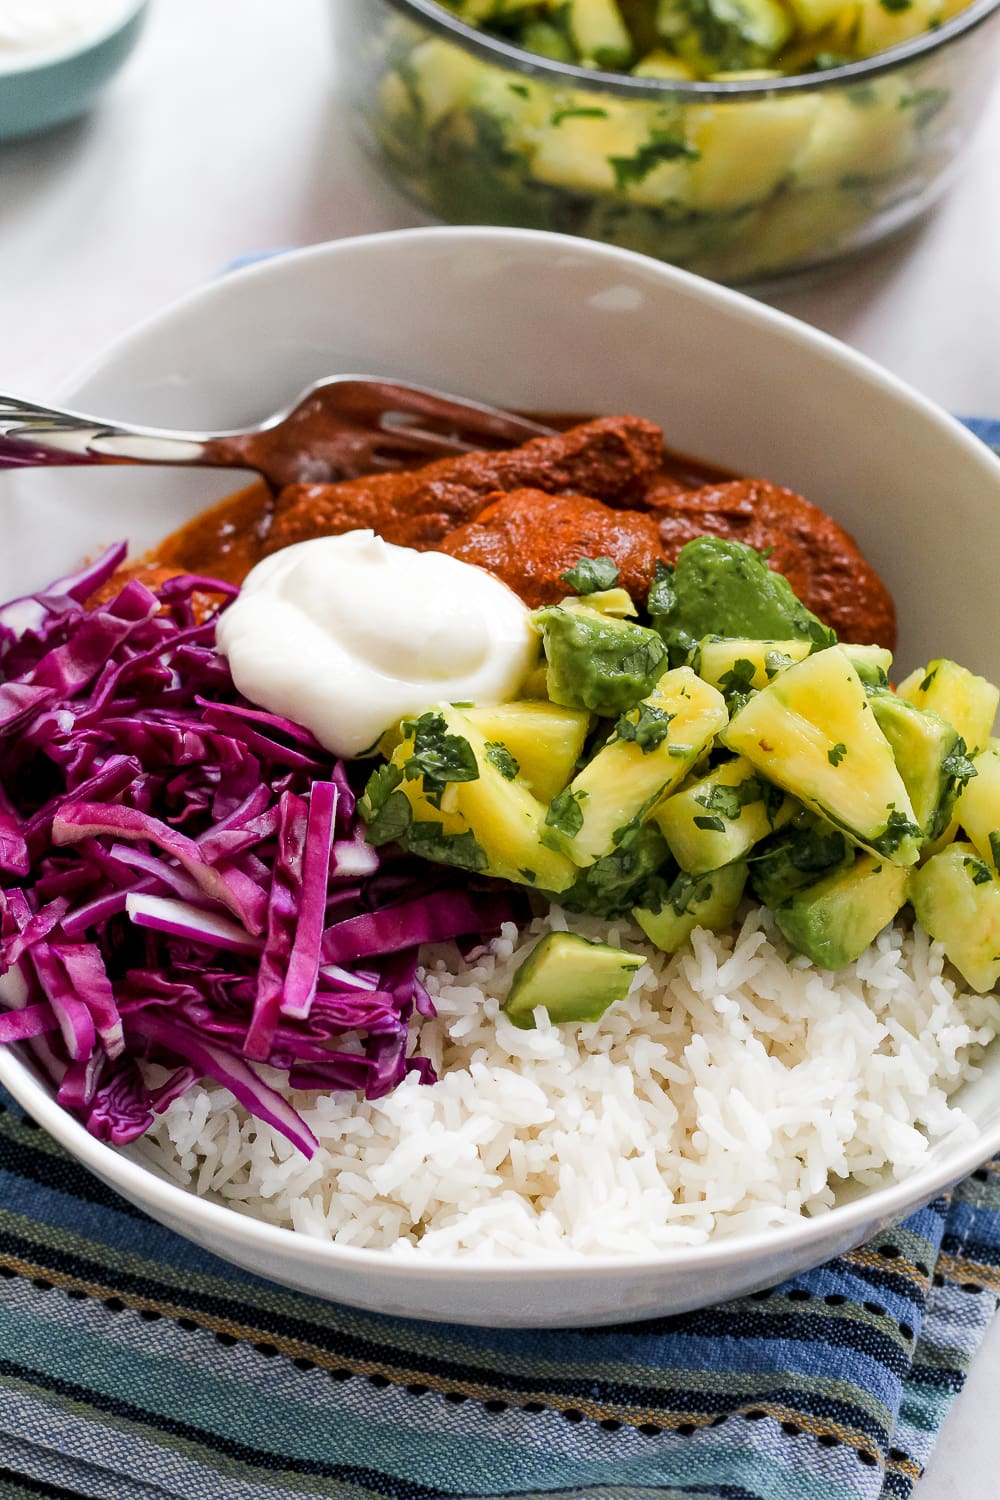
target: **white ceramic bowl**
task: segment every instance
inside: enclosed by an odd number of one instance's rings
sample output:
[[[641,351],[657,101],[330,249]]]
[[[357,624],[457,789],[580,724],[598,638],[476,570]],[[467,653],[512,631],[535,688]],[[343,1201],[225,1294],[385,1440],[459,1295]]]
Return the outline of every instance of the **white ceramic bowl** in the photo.
[[[236,274],[182,302],[117,344],[60,394],[83,409],[167,425],[230,427],[262,417],[316,377],[339,370],[392,374],[521,408],[638,413],[661,422],[672,446],[800,489],[852,529],[895,593],[903,626],[898,660],[907,670],[933,654],[949,654],[980,670],[997,672],[1000,464],[953,420],[862,358],[822,335],[736,294],[620,250],[524,231],[473,228],[412,231],[320,246]],[[771,1284],[847,1249],[929,1199],[1000,1149],[1000,1043],[961,1100],[979,1130],[972,1145],[934,1149],[920,1174],[852,1197],[828,1214],[785,1229],[656,1256],[480,1263],[455,1258],[427,1263],[317,1242],[196,1198],[155,1175],[132,1155],[96,1142],[54,1103],[47,1089],[17,1055],[0,1050],[0,1081],[63,1146],[112,1188],[181,1234],[246,1268],[323,1297],[390,1313],[492,1326],[583,1326],[678,1312]],[[127,534],[140,549],[234,485],[223,476],[127,470],[0,474],[0,513],[4,518],[0,596],[41,584],[99,544]]]

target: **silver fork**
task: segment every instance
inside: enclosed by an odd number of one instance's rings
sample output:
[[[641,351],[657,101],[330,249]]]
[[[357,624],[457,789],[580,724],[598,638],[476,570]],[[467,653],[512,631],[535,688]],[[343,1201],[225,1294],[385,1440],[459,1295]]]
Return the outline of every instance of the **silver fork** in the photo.
[[[113,422],[0,394],[0,468],[92,464],[142,464],[229,467],[256,470],[274,487],[300,482],[335,482],[375,471],[403,468],[480,449],[514,446],[552,433],[553,429],[512,413],[412,384],[369,376],[341,375],[315,382],[290,405],[249,430],[218,432],[182,432]]]

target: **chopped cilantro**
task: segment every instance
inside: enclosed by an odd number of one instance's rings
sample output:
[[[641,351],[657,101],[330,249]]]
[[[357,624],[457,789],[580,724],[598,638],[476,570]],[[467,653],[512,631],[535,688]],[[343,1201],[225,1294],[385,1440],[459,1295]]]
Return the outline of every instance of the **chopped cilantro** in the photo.
[[[765,785],[756,776],[750,776],[736,786],[720,784],[713,785],[710,790],[696,795],[695,800],[699,805],[729,821],[739,820],[744,806],[762,800]],[[695,819],[696,826],[708,826],[703,820]]]
[[[884,10],[890,13],[901,13],[911,8],[914,0],[880,0],[880,4]]]
[[[969,871],[974,885],[979,885],[990,882],[993,877],[988,867],[984,862],[973,856],[968,856],[963,861],[964,867]]]
[[[891,808],[884,832],[871,842],[871,847],[881,854],[888,856],[896,852],[907,837],[920,838],[922,830],[897,809]]]
[[[739,658],[734,661],[733,666],[719,677],[719,686],[725,696],[733,701],[734,706],[743,707],[754,689],[754,680],[756,669],[754,663],[745,658]]]
[[[700,829],[708,831],[725,832],[725,823],[721,817],[716,815],[696,816],[693,820],[695,826]]]
[[[674,568],[657,560],[652,583],[647,598],[647,609],[651,616],[670,614],[676,604],[676,594],[674,584]]]
[[[358,809],[366,825],[366,836],[369,843],[375,846],[398,841],[412,820],[412,811],[408,799],[398,789],[403,779],[402,769],[395,765],[387,764],[375,770],[369,778]]]
[[[654,131],[649,142],[640,147],[633,157],[614,156],[607,158],[614,173],[617,189],[624,190],[631,184],[642,182],[660,163],[681,160],[697,160],[701,153],[686,142],[680,134],[672,131]]]
[[[624,713],[616,722],[616,733],[620,740],[633,742],[639,745],[645,755],[658,748],[668,738],[670,721],[675,716],[650,704],[641,704],[635,721]]]
[[[832,767],[838,767],[841,762],[847,754],[847,746],[842,742],[837,742],[827,753],[827,758]]]
[[[526,883],[533,885],[537,883],[537,872],[530,868],[526,867],[519,868],[519,874]]]
[[[520,767],[518,762],[506,746],[498,742],[487,742],[486,749],[486,757],[505,779],[511,781],[515,779],[519,773]]]
[[[957,787],[964,786],[968,781],[978,776],[978,772],[973,760],[969,757],[965,740],[960,737],[956,740],[954,748],[942,762],[942,770],[943,774],[953,779]]]
[[[563,574],[561,581],[581,595],[585,595],[610,589],[616,586],[619,576],[619,569],[610,557],[602,556],[595,558],[582,557],[577,563],[574,568]]]
[[[448,733],[446,721],[440,713],[428,712],[415,721],[403,724],[403,733],[414,738],[413,751],[404,764],[403,773],[408,781],[422,777],[424,795],[435,805],[439,805],[441,794],[449,783],[470,782],[478,779],[480,774],[474,751],[466,738]]]
[[[930,123],[949,101],[949,95],[947,90],[935,87],[917,88],[914,93],[901,97],[897,106],[901,109],[912,109],[914,121],[918,130],[922,130]]]
[[[509,82],[507,86],[510,92],[520,97],[525,99],[530,97],[530,90],[526,85],[514,82]]]
[[[670,875],[674,869],[667,844],[656,825],[635,821],[619,832],[615,848],[579,874],[572,887],[557,898],[560,905],[571,911],[587,912],[610,920],[625,915],[637,904],[647,905],[653,891],[663,883],[660,872],[664,870]]]
[[[820,621],[814,619],[810,619],[805,622],[805,626],[808,636],[812,643],[812,654],[837,644],[837,638],[835,632],[831,629],[822,625]]]
[[[765,653],[765,675],[769,681],[780,672],[793,664],[793,658],[785,653],[775,650]]]
[[[568,107],[553,112],[550,123],[554,128],[567,119],[578,118],[586,118],[607,119],[607,111],[599,107]]]
[[[409,852],[436,863],[443,863],[476,872],[486,870],[489,858],[471,831],[459,834],[445,834],[441,823],[434,821],[413,821],[405,834],[399,841]]]
[[[583,826],[583,813],[580,803],[588,797],[586,792],[573,792],[571,788],[567,788],[550,803],[545,820],[546,826],[553,828],[570,838],[574,837]]]
[[[994,867],[1000,873],[1000,831],[991,831],[989,835],[989,841]]]
[[[927,692],[932,685],[937,674],[937,668],[933,668],[924,678],[920,684],[920,692]]]

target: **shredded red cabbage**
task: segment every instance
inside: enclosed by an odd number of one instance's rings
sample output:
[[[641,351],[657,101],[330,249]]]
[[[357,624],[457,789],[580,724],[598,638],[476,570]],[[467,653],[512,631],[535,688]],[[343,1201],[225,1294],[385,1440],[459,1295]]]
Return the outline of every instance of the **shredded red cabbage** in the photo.
[[[189,576],[171,579],[155,593],[132,579],[110,601],[88,608],[87,600],[113,577],[126,553],[116,546],[88,568],[0,609],[0,977],[0,1044],[23,1044],[54,1083],[59,1101],[99,1137],[120,1145],[140,1137],[163,1109],[203,1077],[221,1082],[248,1109],[310,1155],[316,1143],[306,1124],[257,1065],[280,1070],[295,1090],[349,1089],[379,1098],[413,1071],[421,1082],[435,1081],[427,1060],[410,1057],[413,1019],[435,1013],[416,971],[419,945],[458,937],[475,943],[521,913],[516,896],[488,883],[457,886],[458,876],[365,843],[350,769],[326,754],[307,730],[242,700],[214,643],[214,620],[198,618],[195,595],[233,596],[230,585]]]

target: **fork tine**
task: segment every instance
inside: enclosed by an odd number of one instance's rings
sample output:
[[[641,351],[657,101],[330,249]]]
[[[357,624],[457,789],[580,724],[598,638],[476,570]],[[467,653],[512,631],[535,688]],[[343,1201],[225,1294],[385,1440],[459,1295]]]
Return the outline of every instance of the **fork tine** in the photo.
[[[475,446],[475,439],[485,437],[516,444],[552,434],[553,430],[536,422],[477,402],[467,401],[423,387],[405,385],[371,378],[346,378],[336,382],[336,402],[353,415],[378,424],[384,431],[393,428],[407,430],[406,417],[421,417],[425,432],[453,436],[460,434],[472,440],[471,446]]]

